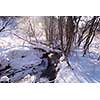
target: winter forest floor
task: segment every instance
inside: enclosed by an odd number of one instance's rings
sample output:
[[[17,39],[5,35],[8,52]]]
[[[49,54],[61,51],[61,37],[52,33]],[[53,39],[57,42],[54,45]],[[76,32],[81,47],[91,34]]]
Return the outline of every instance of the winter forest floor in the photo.
[[[48,64],[49,64],[47,59],[42,57],[46,50],[47,51],[48,53],[51,49],[43,45],[38,43],[34,45],[32,45],[28,43],[25,43],[23,46],[23,41],[20,39],[9,34],[9,35],[0,37],[0,82],[5,82],[9,81],[12,83],[26,83],[24,82],[31,83],[50,83],[53,81],[50,81],[50,77],[45,77],[42,75],[43,73],[47,68]],[[72,66],[74,70],[68,67],[66,61],[63,61],[63,55],[60,59],[60,61],[57,65],[59,69],[57,76],[53,82],[56,83],[89,83],[100,82],[100,61],[96,59],[98,59],[100,47],[99,46],[100,41],[98,37],[95,37],[91,45],[90,46],[89,53],[85,56],[83,58],[83,53],[82,48],[76,49],[72,52],[69,58],[70,59],[70,63]],[[40,48],[45,50],[45,51],[39,49],[35,49],[37,48]],[[57,52],[59,52],[58,50]],[[41,77],[42,76],[44,77]]]

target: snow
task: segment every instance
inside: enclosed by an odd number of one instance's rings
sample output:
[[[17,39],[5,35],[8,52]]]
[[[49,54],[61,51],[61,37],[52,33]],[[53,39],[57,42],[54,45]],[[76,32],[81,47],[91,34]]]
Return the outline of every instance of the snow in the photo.
[[[47,67],[45,66],[38,66],[42,61],[41,57],[42,57],[43,52],[42,52],[38,50],[33,49],[33,45],[32,47],[29,43],[29,45],[19,45],[23,42],[19,39],[14,37],[13,39],[11,36],[11,34],[6,37],[1,37],[2,43],[2,45],[3,47],[0,48],[0,65],[1,63],[0,70],[1,70],[5,69],[8,65],[9,63],[11,68],[7,69],[2,72],[0,72],[0,78],[2,81],[2,77],[6,76],[10,76],[9,77],[12,83],[13,82],[27,82],[32,83],[30,82],[35,82],[36,78],[35,78],[36,76],[40,75],[41,71],[45,69]],[[48,62],[45,59],[43,60],[46,62]],[[12,45],[6,45],[8,43]],[[5,45],[7,46],[3,46],[4,45]],[[13,74],[15,75],[10,75]],[[38,75],[36,75],[37,73]],[[19,44],[18,42],[19,41]]]
[[[30,53],[23,50],[24,51],[15,51],[17,50],[13,51],[9,54],[11,57],[8,57],[8,59],[10,59],[11,66],[14,66],[14,68],[18,68],[24,66],[25,68],[24,64],[25,65],[33,64],[35,66],[41,63],[41,60],[37,55],[33,54],[30,50]],[[12,54],[13,52],[14,54],[15,55]],[[30,67],[29,65],[28,67]],[[23,52],[23,53],[22,54],[22,52]],[[12,55],[13,56],[11,56],[11,55]],[[25,58],[22,58],[23,57]]]
[[[9,63],[7,59],[5,57],[1,56],[0,59],[0,70],[2,70],[6,68],[7,65],[8,67],[8,63]]]
[[[75,77],[75,76],[73,72],[68,66],[66,61],[62,61],[63,57],[63,55],[60,60],[61,60],[59,64],[58,65],[59,69],[60,67],[60,71],[59,71],[55,80],[55,83],[76,83],[80,81]]]
[[[11,33],[9,36],[7,33],[7,36],[1,36],[0,39],[0,71],[0,82],[7,82],[10,80],[11,82],[24,83],[47,83],[51,82],[47,79],[49,78],[40,78],[40,76],[45,69],[47,68],[48,62],[46,58],[42,59],[41,58],[44,53],[43,51],[36,49],[33,48],[40,48],[46,51],[47,52],[52,51],[61,52],[58,50],[50,48],[47,46],[40,43],[33,43],[36,45],[31,45],[27,43],[23,45],[22,46],[23,42],[22,40],[12,36]],[[97,60],[100,54],[100,48],[99,43],[100,45],[100,39],[96,37],[95,37],[90,46],[90,47],[89,51],[87,55],[83,57],[83,51],[82,47],[78,48],[75,49],[71,54],[69,58],[70,63],[72,67],[75,70],[73,70],[69,67],[68,67],[67,63],[64,58],[65,58],[64,55],[59,59],[59,62],[57,66],[57,69],[60,69],[55,80],[55,83],[95,83],[100,82],[100,61]],[[10,68],[6,68],[10,63]],[[52,56],[52,52],[49,56],[50,57]]]
[[[59,71],[55,82],[58,83],[95,83],[100,82],[100,61],[97,60],[100,53],[99,51],[100,49],[99,45],[100,41],[100,39],[99,39],[96,37],[95,37],[91,45],[90,44],[90,48],[88,54],[83,57],[83,51],[82,47],[79,48],[74,50],[70,56],[69,59],[70,59],[70,63],[72,67],[75,70],[71,70],[71,68],[68,68],[66,61],[63,61],[64,57],[63,55],[60,59],[60,64],[58,65],[60,69],[60,71]]]
[[[48,83],[51,82],[47,79],[49,78],[40,78],[39,83]]]
[[[79,50],[80,49],[76,50],[76,54],[73,55],[75,56],[71,56],[70,59],[71,65],[73,66],[74,70],[74,72],[76,75],[81,81],[82,82],[89,82],[89,83],[93,82],[91,83],[96,82],[100,82],[100,64],[97,60],[98,57],[96,55],[95,56],[93,52],[92,56],[92,58],[90,54],[89,56],[89,54],[83,57],[83,55],[81,54],[83,54],[81,49]]]

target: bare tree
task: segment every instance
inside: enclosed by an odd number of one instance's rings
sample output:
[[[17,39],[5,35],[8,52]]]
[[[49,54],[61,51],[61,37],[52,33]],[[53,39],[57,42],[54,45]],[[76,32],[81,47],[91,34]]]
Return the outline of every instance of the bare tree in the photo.
[[[90,29],[89,27],[89,32],[87,36],[86,41],[84,45],[84,52],[83,57],[85,55],[87,50],[89,49],[89,45],[90,45],[95,35],[95,32],[99,23],[98,16],[94,16],[92,19]]]
[[[14,16],[0,16],[0,22],[1,20],[0,25],[0,32],[4,31],[8,31],[6,29],[9,27],[10,28],[14,27],[13,28],[15,27],[14,22],[16,17]]]
[[[66,26],[66,44],[65,53],[67,57],[68,57],[68,56],[70,53],[71,48],[74,40],[75,32],[74,34],[75,27],[72,16],[68,16]]]
[[[60,39],[61,49],[64,54],[64,45],[63,41],[64,29],[64,16],[58,16],[58,27]]]

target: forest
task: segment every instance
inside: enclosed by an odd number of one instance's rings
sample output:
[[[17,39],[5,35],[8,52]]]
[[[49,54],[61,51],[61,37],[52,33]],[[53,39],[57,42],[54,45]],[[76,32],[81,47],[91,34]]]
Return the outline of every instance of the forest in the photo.
[[[100,81],[100,27],[100,16],[0,16],[0,83],[99,83]]]

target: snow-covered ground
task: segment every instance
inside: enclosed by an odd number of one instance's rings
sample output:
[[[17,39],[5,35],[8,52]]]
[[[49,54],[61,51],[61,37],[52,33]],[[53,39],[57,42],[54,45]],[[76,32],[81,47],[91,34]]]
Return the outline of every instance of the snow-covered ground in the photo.
[[[85,56],[83,58],[83,52],[82,48],[77,48],[79,49],[74,50],[70,57],[70,63],[72,66],[74,70],[71,70],[70,67],[69,69],[65,63],[67,62],[61,62],[61,66],[60,64],[61,69],[58,73],[58,75],[56,81],[57,82],[65,83],[64,82],[70,83],[68,82],[73,83],[91,83],[100,82],[100,61],[97,60],[100,54],[100,48],[99,43],[100,45],[100,39],[96,37],[95,37],[91,45],[90,46],[89,53]]]
[[[50,81],[46,78],[40,78],[41,73],[46,69],[47,65],[47,59],[41,59],[43,52],[36,49],[33,49],[33,47],[39,47],[47,51],[52,50],[44,45],[42,45],[38,43],[33,46],[27,43],[26,42],[23,46],[23,40],[19,39],[16,37],[10,34],[9,35],[0,37],[0,81],[5,81],[5,80],[13,82],[22,83],[26,83],[24,82],[30,83],[35,82],[40,83],[45,82],[43,83],[47,83]],[[70,63],[72,66],[74,70],[68,67],[66,61],[62,60],[61,60],[63,57],[60,58],[60,61],[58,64],[58,68],[60,68],[60,69],[55,80],[55,83],[76,83],[95,82],[100,82],[100,61],[97,61],[99,54],[100,47],[99,46],[100,41],[96,36],[93,41],[90,47],[89,53],[85,56],[83,58],[83,52],[82,48],[74,50],[71,55],[69,59],[70,59]],[[4,69],[7,67],[7,68],[5,71]],[[56,51],[59,52],[59,51],[60,50]]]
[[[9,35],[2,37],[1,35],[0,40],[0,75],[1,81],[6,79],[5,78],[7,75],[8,77],[9,78],[11,82],[23,82],[24,79],[24,82],[34,82],[37,77],[39,77],[40,74],[42,70],[44,70],[46,67],[41,64],[42,61],[46,59],[41,59],[43,52],[42,52],[38,50],[33,49],[33,46],[29,46],[31,45],[27,43],[25,45],[21,45],[23,44],[23,41],[22,40],[17,38],[18,37],[12,36],[10,33]],[[4,68],[9,67],[6,69]],[[31,78],[28,77],[30,76]]]

